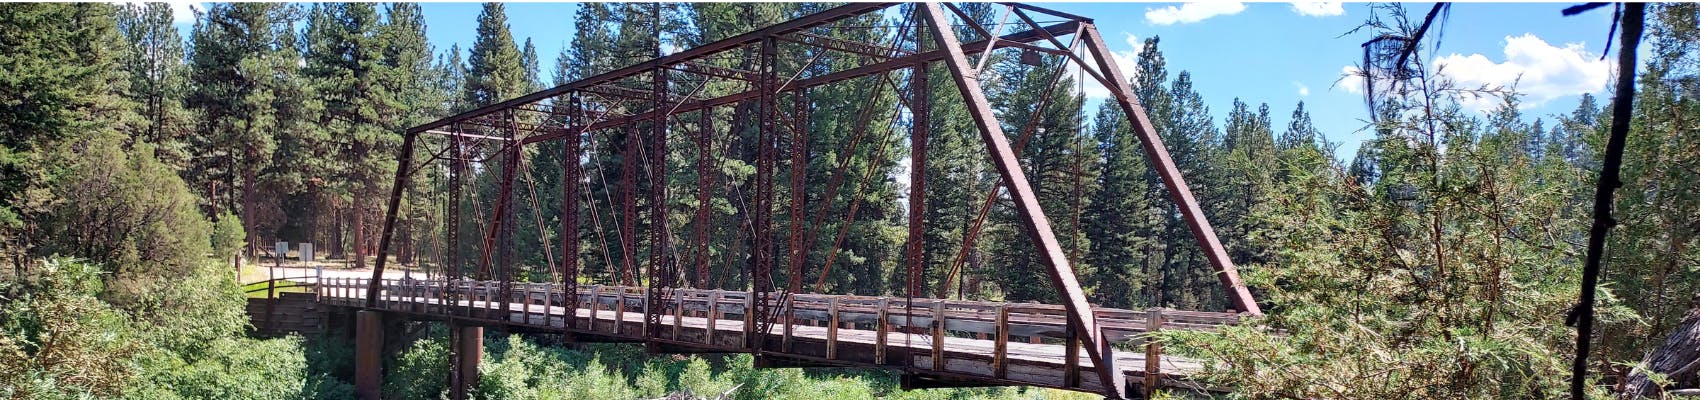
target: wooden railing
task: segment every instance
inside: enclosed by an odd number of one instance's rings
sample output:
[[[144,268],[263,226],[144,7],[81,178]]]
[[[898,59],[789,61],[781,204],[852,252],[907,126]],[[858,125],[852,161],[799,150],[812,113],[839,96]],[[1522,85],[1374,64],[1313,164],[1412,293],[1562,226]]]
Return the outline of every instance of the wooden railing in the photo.
[[[658,309],[663,325],[656,335],[646,335],[643,316],[650,310],[648,287],[580,285],[576,293],[578,313],[566,313],[567,302],[558,283],[512,283],[505,298],[497,281],[432,281],[385,279],[380,282],[379,309],[477,320],[665,343],[719,351],[750,351],[743,345],[752,334],[765,342],[761,350],[817,362],[896,366],[1027,384],[1085,390],[1099,384],[1087,360],[1082,360],[1078,338],[1066,322],[1066,310],[1060,305],[813,294],[769,297],[771,332],[753,332],[756,322],[750,292],[694,289],[671,289]],[[1213,330],[1240,322],[1239,314],[1162,309],[1134,310],[1099,308],[1093,310],[1105,338],[1119,346],[1122,354],[1143,354],[1143,365],[1120,365],[1130,375],[1143,378],[1145,387],[1157,387],[1161,375],[1191,372],[1174,369],[1197,364],[1189,360],[1171,360],[1165,368],[1159,343],[1146,340],[1148,333],[1166,329]],[[315,288],[323,302],[362,307],[369,279],[327,278]],[[1034,382],[1036,372],[1022,365],[1061,369],[1061,384]]]

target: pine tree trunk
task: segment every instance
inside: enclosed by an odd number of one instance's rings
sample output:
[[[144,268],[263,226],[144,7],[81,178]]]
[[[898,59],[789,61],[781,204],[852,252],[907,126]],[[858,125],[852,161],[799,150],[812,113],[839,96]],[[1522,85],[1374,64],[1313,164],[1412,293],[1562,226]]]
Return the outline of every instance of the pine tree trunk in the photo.
[[[1620,396],[1625,399],[1645,397],[1657,397],[1666,390],[1700,387],[1700,377],[1696,373],[1700,368],[1700,297],[1696,297],[1690,310],[1679,325],[1667,336],[1663,344],[1652,350],[1637,369],[1629,377]],[[1650,379],[1647,372],[1664,375],[1670,383],[1669,387],[1661,388]]]
[[[352,217],[352,229],[354,234],[355,268],[364,268],[366,265],[367,248],[366,250],[366,236],[364,220],[365,214],[363,197],[356,195],[353,201],[353,208],[350,213]]]

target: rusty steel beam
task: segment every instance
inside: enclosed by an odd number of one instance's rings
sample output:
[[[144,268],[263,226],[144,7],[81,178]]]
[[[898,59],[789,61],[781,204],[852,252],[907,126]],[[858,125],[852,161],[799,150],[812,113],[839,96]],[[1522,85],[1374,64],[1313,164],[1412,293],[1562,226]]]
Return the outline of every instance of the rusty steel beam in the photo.
[[[789,242],[788,277],[787,291],[794,293],[801,291],[804,264],[808,253],[806,249],[809,244],[804,241],[804,211],[807,194],[808,138],[808,115],[809,110],[807,90],[793,91],[795,112],[797,122],[793,128],[790,152],[791,173],[790,192],[790,229],[788,237]]]
[[[999,4],[1009,5],[1019,9],[1028,10],[1045,14],[1064,19],[1085,23],[1092,23],[1094,19],[1074,14],[1058,11],[1051,9],[1022,3],[1010,2],[1000,2]]]
[[[581,131],[583,123],[581,109],[582,104],[578,95],[574,94],[569,99],[567,117],[571,125],[563,141],[561,159],[563,176],[561,182],[563,192],[560,206],[561,220],[560,244],[561,250],[561,278],[566,309],[575,311],[578,307],[577,282],[579,271],[579,238],[581,227],[579,217],[580,181],[583,173],[580,161],[581,153]],[[563,326],[568,329],[576,328],[575,323],[576,318],[570,316],[565,318]]]
[[[789,36],[783,36],[778,39],[791,43],[827,50],[835,51],[879,59],[889,59],[896,56],[909,54],[898,49],[862,42],[829,37],[805,32],[799,32]]]
[[[524,148],[517,146],[506,146],[503,151],[501,179],[498,201],[498,211],[492,217],[497,219],[498,234],[496,255],[498,272],[498,279],[501,284],[497,291],[501,304],[501,315],[505,318],[510,309],[513,274],[516,264],[516,257],[513,236],[516,230],[515,225],[514,187]],[[504,133],[510,142],[519,134],[519,123],[517,114],[511,111],[506,113],[511,128]]]
[[[1011,199],[1015,202],[1019,222],[1029,230],[1041,254],[1041,258],[1068,311],[1068,323],[1084,336],[1087,352],[1105,389],[1105,396],[1113,398],[1125,398],[1125,377],[1114,365],[1113,349],[1098,328],[1095,317],[1069,261],[1055,235],[1035,193],[1020,166],[1019,155],[1013,152],[997,119],[956,37],[947,18],[937,3],[927,3],[920,6],[931,28],[931,33],[937,44],[949,54],[946,63],[965,101],[969,112],[990,152],[996,168],[1007,182]]]
[[[699,111],[698,132],[695,145],[699,148],[696,168],[698,176],[697,207],[693,222],[695,233],[694,243],[695,255],[695,288],[710,289],[708,261],[709,224],[712,216],[711,199],[714,182],[714,175],[718,173],[714,168],[715,159],[712,153],[713,142],[712,135],[712,108],[705,108]]]
[[[734,68],[717,66],[696,61],[690,61],[681,64],[683,68],[673,67],[674,70],[748,82],[752,82],[760,78],[757,72],[741,70]]]
[[[621,252],[622,256],[620,278],[621,285],[634,286],[636,281],[634,277],[636,252],[636,176],[638,149],[641,141],[636,124],[628,124],[621,152],[620,202],[619,233],[621,240]]]
[[[1128,117],[1135,133],[1140,139],[1144,151],[1158,173],[1171,198],[1179,209],[1192,234],[1206,255],[1236,310],[1254,315],[1262,315],[1261,311],[1248,289],[1240,279],[1236,269],[1178,168],[1174,164],[1144,109],[1139,103],[1126,79],[1122,75],[1105,43],[1093,25],[1086,23],[1084,31],[1084,43],[1096,60],[1099,70],[1109,75],[1108,80],[1116,84],[1108,88],[1122,110]]]
[[[759,355],[765,349],[766,335],[771,326],[770,309],[770,295],[773,290],[771,271],[774,259],[774,239],[772,235],[775,161],[776,155],[776,94],[770,89],[777,86],[777,49],[775,40],[769,37],[763,40],[760,54],[762,75],[756,89],[760,94],[758,117],[759,121],[757,147],[755,204],[754,217],[751,223],[754,246],[751,272],[753,305],[747,312],[754,316],[754,323],[746,325],[746,346]]]
[[[662,337],[660,319],[666,305],[662,290],[674,287],[668,211],[667,202],[667,135],[669,115],[666,111],[671,102],[668,93],[668,69],[658,67],[653,71],[651,99],[653,108],[663,112],[656,114],[652,123],[649,140],[650,150],[646,153],[649,157],[650,209],[649,215],[650,221],[649,241],[650,245],[649,294],[650,306],[645,307],[648,333],[651,337]]]
[[[450,144],[454,156],[450,162],[449,177],[451,190],[449,194],[448,215],[449,230],[447,239],[449,248],[454,250],[449,255],[450,263],[447,267],[452,267],[449,276],[453,279],[460,279],[462,263],[459,250],[460,246],[461,204],[461,191],[463,190],[467,159],[466,149],[462,138],[458,136],[450,136]],[[453,129],[459,131],[458,123]]]
[[[905,262],[907,274],[906,296],[910,298],[921,297],[924,283],[924,251],[928,141],[930,126],[930,92],[928,63],[923,62],[915,64],[910,74],[911,81],[908,89],[910,113],[911,161],[908,206],[908,226],[905,255]],[[921,35],[924,29],[918,29],[917,36]],[[922,46],[918,38],[917,49]]]
[[[792,82],[787,88],[794,90],[825,85],[851,79],[911,68],[917,63],[941,61],[947,56],[942,50],[933,50],[809,78],[802,78]],[[979,41],[962,45],[967,54],[978,54],[984,51],[1013,47],[1013,43],[1022,43],[1044,39],[1043,35],[1066,35],[1075,33],[1081,25],[1077,22],[1067,22],[1047,26],[1043,29],[1030,30],[1002,36],[994,43],[990,41]],[[751,90],[682,105],[676,112],[690,112],[706,107],[722,106],[759,98],[762,94],[759,90]],[[615,118],[607,118],[590,126],[591,130],[610,128],[653,117],[652,111]],[[521,146],[555,139],[559,136],[546,134],[528,137],[521,141]]]
[[[417,133],[405,133],[391,193],[387,207],[379,245],[378,258],[374,266],[373,275],[367,289],[366,307],[371,308],[376,307],[378,302],[380,284],[393,237],[401,201],[410,177],[412,159],[418,135]]]
[[[879,11],[901,3],[851,3],[746,33],[619,69],[491,105],[482,107],[453,116],[447,117],[409,129],[415,131],[438,127],[474,116],[487,114],[522,104],[531,103],[559,96],[577,90],[639,75],[659,67],[674,66],[689,61],[705,58],[721,52],[759,43],[775,35],[783,35],[829,24],[841,20]]]
[[[946,55],[942,51],[934,50],[892,58],[888,60],[815,77],[798,79],[787,86],[790,90],[818,86],[894,70],[910,68],[917,62],[942,61]],[[996,41],[984,40],[963,44],[963,49],[970,55],[1003,48],[1026,48],[1028,43],[1045,39],[1045,35],[1057,36],[1073,34],[1079,25],[1079,21],[1070,21],[1046,26],[1042,29],[1034,29],[1001,36]],[[693,112],[697,107],[726,105],[759,97],[761,93],[751,90],[744,92],[704,100],[700,103],[689,103],[675,112]],[[570,87],[591,87],[602,83],[581,83],[575,82],[498,104],[511,103],[515,106],[540,101],[559,96],[568,92]],[[499,108],[485,107],[410,128],[409,132],[433,129],[455,122],[470,120],[493,112]],[[621,118],[607,118],[591,128],[592,130],[621,125],[630,121],[646,119],[651,116],[641,113]],[[549,136],[534,137],[525,139],[526,144],[555,139]],[[676,57],[684,52],[667,57]]]

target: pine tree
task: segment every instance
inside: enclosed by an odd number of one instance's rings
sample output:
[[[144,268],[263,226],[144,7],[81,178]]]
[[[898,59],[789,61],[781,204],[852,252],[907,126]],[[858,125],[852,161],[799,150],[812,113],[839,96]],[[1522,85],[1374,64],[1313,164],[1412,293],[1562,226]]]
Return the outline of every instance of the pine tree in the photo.
[[[1110,307],[1129,308],[1144,301],[1137,295],[1152,285],[1147,275],[1150,271],[1151,251],[1158,242],[1155,220],[1157,210],[1150,201],[1147,175],[1151,174],[1146,156],[1131,126],[1118,105],[1112,101],[1106,101],[1099,106],[1093,126],[1094,137],[1101,160],[1097,162],[1100,169],[1097,179],[1097,189],[1084,218],[1084,228],[1091,245],[1086,261],[1093,267],[1088,281],[1093,288],[1093,302]]]
[[[121,63],[130,80],[127,98],[138,106],[136,113],[143,118],[140,138],[155,145],[156,156],[169,165],[186,166],[189,158],[183,139],[188,134],[192,117],[183,106],[184,95],[187,89],[187,71],[185,43],[174,25],[171,7],[163,3],[130,3],[123,6],[118,14],[118,28],[123,34],[127,47]]]
[[[0,5],[0,32],[0,71],[0,102],[9,105],[0,109],[0,242],[9,250],[0,250],[0,255],[11,256],[15,265],[21,265],[27,252],[43,239],[32,222],[46,212],[51,198],[44,185],[52,180],[54,169],[48,158],[61,142],[120,128],[124,122],[134,120],[134,106],[123,97],[128,91],[128,79],[121,64],[124,48],[116,45],[123,40],[115,22],[116,7],[106,4],[39,4]]]
[[[210,215],[216,215],[218,211],[238,211],[246,228],[252,254],[270,235],[260,235],[260,226],[277,227],[283,216],[259,213],[263,201],[273,206],[280,197],[266,195],[271,172],[287,175],[298,173],[293,166],[271,164],[280,139],[308,131],[300,126],[309,112],[303,85],[297,84],[297,66],[302,62],[292,28],[298,10],[293,5],[244,3],[211,5],[191,33],[190,76],[193,84],[188,100],[189,107],[197,111],[201,118],[192,147],[195,154],[203,155],[192,166],[189,180],[194,187],[206,189]]]
[[[529,84],[520,51],[508,27],[504,6],[500,3],[485,3],[478,19],[477,35],[470,51],[463,95],[464,102],[474,107],[492,104],[525,94]]]

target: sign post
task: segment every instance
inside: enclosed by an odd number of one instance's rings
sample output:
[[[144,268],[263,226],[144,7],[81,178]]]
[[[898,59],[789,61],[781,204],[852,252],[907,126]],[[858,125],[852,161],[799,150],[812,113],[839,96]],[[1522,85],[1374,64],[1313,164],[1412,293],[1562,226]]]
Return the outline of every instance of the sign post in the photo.
[[[314,283],[317,284],[322,280],[323,266],[314,264],[314,251],[312,243],[300,243],[298,246],[298,260],[305,265],[314,267],[315,277]]]

